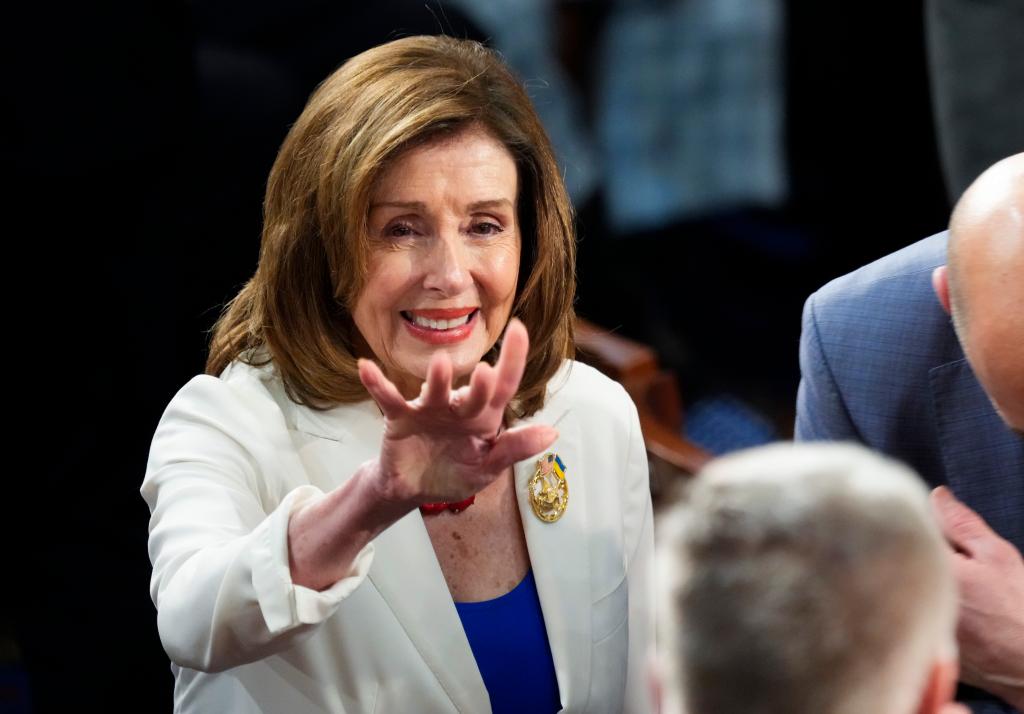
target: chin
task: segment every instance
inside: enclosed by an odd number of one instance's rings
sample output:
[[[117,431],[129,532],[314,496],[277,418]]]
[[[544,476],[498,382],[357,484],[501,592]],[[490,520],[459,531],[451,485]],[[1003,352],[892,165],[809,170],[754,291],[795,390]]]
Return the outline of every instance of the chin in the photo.
[[[455,376],[468,377],[472,371],[486,353],[488,349],[487,345],[479,344],[474,345],[465,344],[450,346],[446,348],[440,348],[449,355],[453,368],[453,373]]]
[[[421,352],[417,355],[409,355],[405,360],[399,355],[394,355],[396,372],[403,374],[411,381],[415,381],[417,390],[425,380],[430,361],[434,354],[438,352],[444,352],[448,354],[452,365],[452,381],[454,386],[462,380],[467,380],[474,369],[487,351],[478,346],[472,349],[468,344],[455,346],[439,347]]]

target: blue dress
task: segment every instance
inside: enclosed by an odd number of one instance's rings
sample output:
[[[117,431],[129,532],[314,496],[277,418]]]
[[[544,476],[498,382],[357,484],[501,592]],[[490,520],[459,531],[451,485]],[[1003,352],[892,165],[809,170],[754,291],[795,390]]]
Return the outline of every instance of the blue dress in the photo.
[[[540,714],[553,714],[561,709],[557,679],[532,569],[510,593],[488,601],[455,604],[488,693],[494,714],[521,714],[525,712]]]

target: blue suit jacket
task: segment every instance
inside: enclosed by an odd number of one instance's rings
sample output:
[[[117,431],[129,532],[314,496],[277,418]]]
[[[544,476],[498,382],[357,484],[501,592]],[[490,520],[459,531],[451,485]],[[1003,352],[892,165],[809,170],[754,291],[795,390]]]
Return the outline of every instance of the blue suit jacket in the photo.
[[[808,299],[804,311],[800,351],[802,378],[798,395],[796,438],[800,440],[857,440],[909,464],[932,486],[946,484],[966,504],[978,512],[994,530],[1024,552],[1024,440],[1012,432],[998,416],[969,366],[947,316],[931,288],[931,271],[946,262],[946,232],[912,245],[827,284]],[[971,704],[974,714],[991,714],[1016,711],[979,691],[963,688],[958,698]]]

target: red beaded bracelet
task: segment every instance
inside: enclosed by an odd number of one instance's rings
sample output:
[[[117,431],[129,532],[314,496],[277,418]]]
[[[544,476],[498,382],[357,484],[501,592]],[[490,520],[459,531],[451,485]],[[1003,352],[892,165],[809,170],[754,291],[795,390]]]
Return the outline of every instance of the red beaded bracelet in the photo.
[[[448,510],[457,513],[467,508],[475,502],[475,495],[458,502],[439,502],[422,504],[419,508],[424,515],[433,515]]]

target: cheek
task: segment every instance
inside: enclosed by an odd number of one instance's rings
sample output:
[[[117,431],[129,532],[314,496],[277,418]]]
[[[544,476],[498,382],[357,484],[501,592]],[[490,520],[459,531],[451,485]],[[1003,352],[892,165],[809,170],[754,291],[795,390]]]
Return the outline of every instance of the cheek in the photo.
[[[384,256],[371,258],[367,277],[362,291],[356,301],[353,316],[357,326],[368,341],[372,341],[376,333],[382,332],[389,328],[388,317],[394,312],[396,316],[402,298],[406,293],[410,278],[409,261],[402,256]]]
[[[498,302],[505,302],[513,299],[518,280],[520,254],[517,244],[514,248],[510,246],[493,250],[486,258],[483,272],[488,276],[488,287],[494,300]]]
[[[411,279],[411,261],[404,255],[392,255],[372,261],[364,290],[365,295],[374,312],[379,314],[392,311],[397,308],[401,300],[408,290]]]

